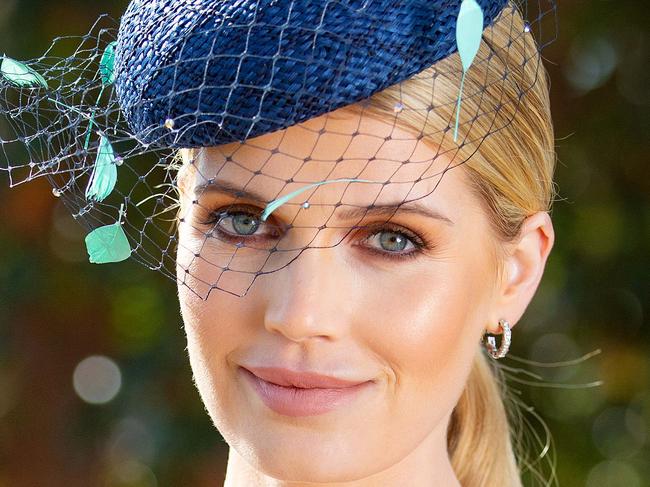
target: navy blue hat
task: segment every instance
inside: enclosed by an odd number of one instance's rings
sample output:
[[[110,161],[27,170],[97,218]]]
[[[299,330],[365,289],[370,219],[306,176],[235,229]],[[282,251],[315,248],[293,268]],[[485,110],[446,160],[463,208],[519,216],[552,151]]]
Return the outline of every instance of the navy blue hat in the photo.
[[[374,93],[414,75],[456,51],[456,23],[461,2],[457,0],[303,0],[248,0],[226,1],[204,0],[133,0],[121,20],[116,49],[116,91],[122,111],[134,134],[141,142],[163,147],[208,147],[249,138],[278,130],[366,98]],[[492,23],[506,4],[506,0],[477,0],[484,14],[484,27]]]

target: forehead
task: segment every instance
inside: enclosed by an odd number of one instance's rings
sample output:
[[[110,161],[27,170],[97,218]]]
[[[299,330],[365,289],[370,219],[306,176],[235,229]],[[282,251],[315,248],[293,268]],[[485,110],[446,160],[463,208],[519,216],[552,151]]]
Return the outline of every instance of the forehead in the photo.
[[[265,196],[267,202],[307,185],[333,179],[359,179],[375,181],[379,184],[341,182],[319,186],[315,191],[309,191],[310,201],[322,204],[345,204],[366,206],[372,204],[387,204],[405,200],[436,200],[440,208],[448,205],[449,213],[465,199],[472,204],[463,167],[452,167],[460,163],[456,153],[446,153],[417,136],[413,131],[395,124],[394,118],[370,116],[353,107],[345,107],[288,128],[251,139],[244,142],[199,149],[195,153],[195,188],[212,180],[224,182]]]

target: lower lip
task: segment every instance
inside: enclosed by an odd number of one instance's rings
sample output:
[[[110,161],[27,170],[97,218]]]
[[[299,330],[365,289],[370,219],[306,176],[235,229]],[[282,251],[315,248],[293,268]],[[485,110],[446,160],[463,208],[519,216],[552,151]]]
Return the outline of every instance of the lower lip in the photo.
[[[258,377],[247,369],[240,367],[240,371],[251,384],[262,400],[269,408],[280,414],[290,416],[306,416],[323,414],[351,401],[363,390],[372,384],[372,380],[350,387],[330,389],[320,388],[301,388],[280,386],[266,381]]]

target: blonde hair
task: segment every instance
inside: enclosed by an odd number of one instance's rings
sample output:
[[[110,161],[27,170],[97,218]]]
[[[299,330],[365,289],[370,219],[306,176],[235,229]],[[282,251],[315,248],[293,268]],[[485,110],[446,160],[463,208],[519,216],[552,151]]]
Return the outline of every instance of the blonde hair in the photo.
[[[467,72],[464,85],[458,143],[453,142],[452,132],[461,72],[458,54],[451,55],[409,79],[373,95],[363,113],[385,119],[387,110],[391,114],[397,102],[407,107],[396,116],[396,122],[410,128],[432,140],[437,133],[441,135],[440,150],[456,154],[468,176],[472,190],[484,205],[496,242],[510,242],[517,238],[525,218],[538,211],[550,211],[555,196],[553,178],[555,167],[554,135],[550,111],[547,74],[544,68],[533,35],[524,29],[525,24],[515,4],[510,4],[484,33],[476,61]],[[453,467],[462,486],[475,487],[521,487],[521,470],[512,436],[509,414],[517,414],[506,409],[507,391],[503,374],[494,361],[478,347],[466,385],[452,414],[447,433],[448,449]],[[182,185],[193,165],[186,162],[192,157],[192,149],[182,151],[183,162],[178,179]],[[496,246],[497,279],[504,275]],[[471,133],[472,140],[459,145],[466,133]],[[439,127],[448,127],[443,138]],[[432,87],[435,82],[435,101]],[[466,114],[480,114],[473,118]]]

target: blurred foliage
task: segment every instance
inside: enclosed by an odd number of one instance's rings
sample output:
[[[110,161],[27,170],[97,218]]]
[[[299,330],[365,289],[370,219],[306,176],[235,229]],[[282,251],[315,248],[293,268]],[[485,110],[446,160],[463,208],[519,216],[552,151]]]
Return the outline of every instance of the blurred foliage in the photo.
[[[557,455],[557,473],[561,487],[650,487],[650,329],[648,321],[650,288],[650,184],[648,132],[650,125],[649,10],[639,1],[593,2],[564,0],[559,7],[560,38],[543,52],[552,81],[551,95],[559,161],[556,179],[561,194],[552,212],[557,238],[541,285],[514,336],[511,354],[543,362],[570,360],[600,348],[602,353],[574,366],[533,370],[549,381],[565,383],[605,382],[598,388],[566,389],[518,385],[524,400],[542,414],[552,432]],[[228,450],[207,416],[192,382],[174,283],[135,263],[103,266],[87,264],[82,231],[51,193],[47,181],[37,181],[11,189],[0,184],[0,451],[0,486],[85,485],[153,486],[158,485],[220,485]],[[0,46],[15,59],[34,58],[46,50],[55,36],[83,34],[101,12],[118,19],[127,2],[4,0],[0,3]],[[83,403],[72,386],[72,374],[78,362],[91,355],[105,355],[119,364],[123,383],[116,397],[102,406]]]

